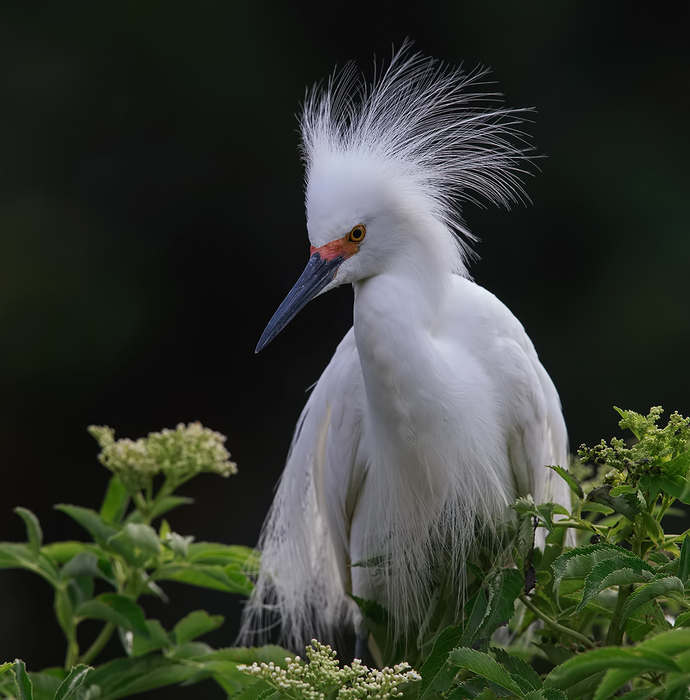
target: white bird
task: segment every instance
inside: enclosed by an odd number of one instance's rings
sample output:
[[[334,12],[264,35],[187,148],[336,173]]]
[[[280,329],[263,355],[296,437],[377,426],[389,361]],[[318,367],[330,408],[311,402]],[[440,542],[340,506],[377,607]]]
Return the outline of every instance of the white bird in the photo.
[[[311,255],[305,270],[268,325],[256,349],[261,351],[314,296],[346,283],[354,286],[354,322],[316,385],[299,420],[276,496],[260,537],[261,567],[254,594],[243,614],[244,641],[278,617],[284,642],[295,649],[314,636],[324,640],[345,623],[363,631],[359,611],[348,593],[383,604],[403,631],[421,623],[427,611],[434,582],[444,575],[454,588],[457,607],[462,604],[464,564],[482,530],[496,530],[509,516],[509,505],[517,495],[532,494],[537,502],[569,503],[567,486],[544,465],[567,465],[567,438],[558,395],[521,324],[496,297],[469,279],[467,268],[469,234],[458,209],[462,202],[484,200],[506,206],[522,197],[520,178],[527,157],[520,146],[520,112],[495,106],[496,95],[473,91],[486,72],[451,69],[411,52],[405,45],[371,84],[365,84],[351,66],[308,94],[301,119],[302,153],[306,168],[306,209]]]

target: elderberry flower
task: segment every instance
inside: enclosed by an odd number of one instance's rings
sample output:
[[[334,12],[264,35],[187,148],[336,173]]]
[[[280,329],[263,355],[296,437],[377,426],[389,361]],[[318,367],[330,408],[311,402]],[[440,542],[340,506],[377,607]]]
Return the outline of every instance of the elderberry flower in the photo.
[[[399,688],[402,683],[418,681],[422,678],[406,663],[397,664],[394,668],[370,669],[356,658],[351,664],[340,668],[336,653],[330,646],[322,644],[316,640],[312,640],[311,646],[305,650],[310,663],[303,663],[299,657],[286,658],[286,669],[278,667],[272,663],[266,664],[239,665],[238,670],[262,679],[281,692],[296,700],[323,700],[327,697],[335,697],[339,700],[387,700],[400,697],[402,693]]]

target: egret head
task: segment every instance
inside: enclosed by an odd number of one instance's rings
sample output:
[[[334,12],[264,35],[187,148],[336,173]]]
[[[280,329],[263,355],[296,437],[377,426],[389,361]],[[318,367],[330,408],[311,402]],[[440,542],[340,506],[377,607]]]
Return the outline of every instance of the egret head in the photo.
[[[468,246],[473,237],[464,225],[459,208],[464,201],[488,201],[506,206],[522,197],[520,178],[527,157],[519,144],[520,111],[495,107],[496,94],[472,91],[487,72],[481,69],[468,74],[411,52],[406,43],[371,85],[364,82],[351,65],[332,77],[326,88],[316,87],[308,94],[301,120],[302,154],[306,169],[306,206],[311,255],[304,272],[272,318],[257,345],[257,352],[270,342],[313,297],[334,287],[383,273],[406,250],[409,237],[434,231],[435,240],[428,243],[443,248],[454,270],[464,272]]]

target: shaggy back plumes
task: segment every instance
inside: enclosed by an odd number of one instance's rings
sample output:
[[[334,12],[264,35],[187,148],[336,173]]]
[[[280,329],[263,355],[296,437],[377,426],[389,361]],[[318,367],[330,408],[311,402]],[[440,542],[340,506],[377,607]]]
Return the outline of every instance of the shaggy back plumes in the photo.
[[[500,108],[500,94],[476,90],[486,83],[487,69],[480,68],[467,72],[459,68],[447,67],[434,59],[411,53],[408,42],[393,57],[389,66],[379,74],[376,65],[374,80],[368,85],[352,63],[331,77],[326,90],[316,85],[307,95],[301,119],[302,149],[308,183],[322,158],[328,160],[338,156],[361,156],[376,162],[396,164],[396,175],[407,180],[408,189],[426,198],[429,212],[448,228],[460,234],[463,247],[474,238],[463,222],[459,207],[462,202],[491,203],[507,206],[526,197],[521,182],[527,159],[524,136],[519,127],[527,110]]]

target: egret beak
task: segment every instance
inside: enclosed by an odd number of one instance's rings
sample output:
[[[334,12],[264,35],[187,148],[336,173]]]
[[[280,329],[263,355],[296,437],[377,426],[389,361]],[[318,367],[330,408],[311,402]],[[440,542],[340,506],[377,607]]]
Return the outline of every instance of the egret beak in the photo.
[[[271,319],[264,331],[257,345],[255,353],[259,352],[274,338],[279,334],[282,330],[297,314],[300,310],[333,280],[340,265],[347,257],[343,255],[330,255],[323,248],[314,250],[302,274]],[[322,253],[326,253],[327,257],[322,257]]]

